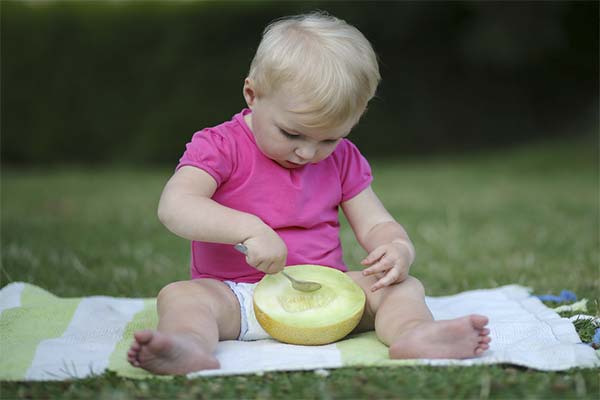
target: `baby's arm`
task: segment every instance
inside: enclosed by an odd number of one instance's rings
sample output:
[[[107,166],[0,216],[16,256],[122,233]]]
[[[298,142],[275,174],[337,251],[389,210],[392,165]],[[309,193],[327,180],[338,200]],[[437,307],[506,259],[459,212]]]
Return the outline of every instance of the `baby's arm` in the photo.
[[[405,280],[408,275],[409,269],[415,257],[415,250],[404,228],[390,215],[370,186],[356,196],[342,204],[342,208],[361,246],[367,251],[368,255],[361,263],[369,267],[363,271],[363,275],[376,275],[379,279],[370,289],[374,291],[386,286]]]
[[[217,187],[216,181],[206,172],[196,167],[184,166],[173,175],[166,185],[161,196],[158,209],[158,215],[160,220],[169,230],[178,235],[189,240],[231,244],[244,243],[248,249],[247,263],[262,271],[268,273],[276,273],[284,268],[287,255],[287,249],[282,239],[257,216],[223,206],[211,199]]]

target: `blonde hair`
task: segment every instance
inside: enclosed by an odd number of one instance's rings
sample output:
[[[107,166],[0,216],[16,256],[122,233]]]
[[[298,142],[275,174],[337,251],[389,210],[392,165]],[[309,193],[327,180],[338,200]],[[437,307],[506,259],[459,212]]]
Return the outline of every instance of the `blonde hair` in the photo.
[[[264,30],[262,39],[251,65],[248,77],[254,82],[254,88],[257,96],[267,96],[286,86],[304,107],[288,110],[303,115],[306,127],[317,127],[332,126],[350,121],[356,124],[366,108],[368,101],[374,96],[380,77],[376,55],[370,43],[359,30],[342,20],[324,13],[320,12],[289,17],[274,21]]]

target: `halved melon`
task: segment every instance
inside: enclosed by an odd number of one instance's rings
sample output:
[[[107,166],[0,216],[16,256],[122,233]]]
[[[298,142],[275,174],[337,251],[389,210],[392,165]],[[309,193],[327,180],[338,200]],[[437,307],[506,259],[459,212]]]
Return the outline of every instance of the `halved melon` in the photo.
[[[362,289],[347,275],[337,269],[315,265],[298,265],[285,268],[286,272],[293,277],[302,280],[315,281],[323,285],[319,290],[312,292],[303,292],[293,289],[289,280],[281,274],[266,275],[255,288],[253,301],[256,318],[265,331],[281,342],[304,345],[319,345],[334,342],[344,337],[354,329],[361,319],[364,310],[366,298]]]

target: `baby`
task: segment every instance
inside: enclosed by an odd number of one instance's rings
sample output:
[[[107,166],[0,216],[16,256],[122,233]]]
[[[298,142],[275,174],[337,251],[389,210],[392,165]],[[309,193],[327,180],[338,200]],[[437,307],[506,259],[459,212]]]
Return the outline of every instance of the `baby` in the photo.
[[[380,78],[376,56],[369,42],[356,28],[337,18],[321,13],[279,19],[267,27],[243,85],[243,94],[247,107],[226,123],[194,133],[173,175],[164,188],[158,210],[159,219],[172,232],[191,241],[191,280],[172,283],[161,289],[157,299],[159,321],[157,329],[138,331],[128,353],[130,364],[158,374],[184,374],[194,371],[219,368],[219,363],[213,354],[220,340],[254,340],[269,337],[256,322],[252,306],[252,295],[255,284],[266,274],[276,274],[287,265],[316,264],[338,269],[347,273],[366,293],[367,301],[364,314],[355,332],[375,330],[378,338],[389,347],[390,358],[465,358],[478,356],[488,349],[490,340],[486,316],[470,315],[451,320],[434,321],[425,303],[423,285],[408,273],[415,256],[415,250],[405,230],[387,211],[371,188],[372,175],[368,162],[346,137],[357,123],[375,92]],[[339,206],[343,211],[359,243],[369,255],[361,262],[365,270],[349,272],[343,261],[338,214]],[[243,243],[248,249],[247,255],[240,254],[232,246]]]

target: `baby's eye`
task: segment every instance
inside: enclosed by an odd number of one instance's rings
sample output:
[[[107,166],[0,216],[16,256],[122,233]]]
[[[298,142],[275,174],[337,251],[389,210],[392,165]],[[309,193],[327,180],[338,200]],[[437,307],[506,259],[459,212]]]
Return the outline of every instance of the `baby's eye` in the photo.
[[[340,139],[331,139],[327,140],[324,140],[323,143],[327,145],[329,144],[333,144],[337,143]]]
[[[294,134],[292,134],[280,128],[279,127],[280,132],[285,136],[291,139],[296,139],[300,138],[300,135]]]

